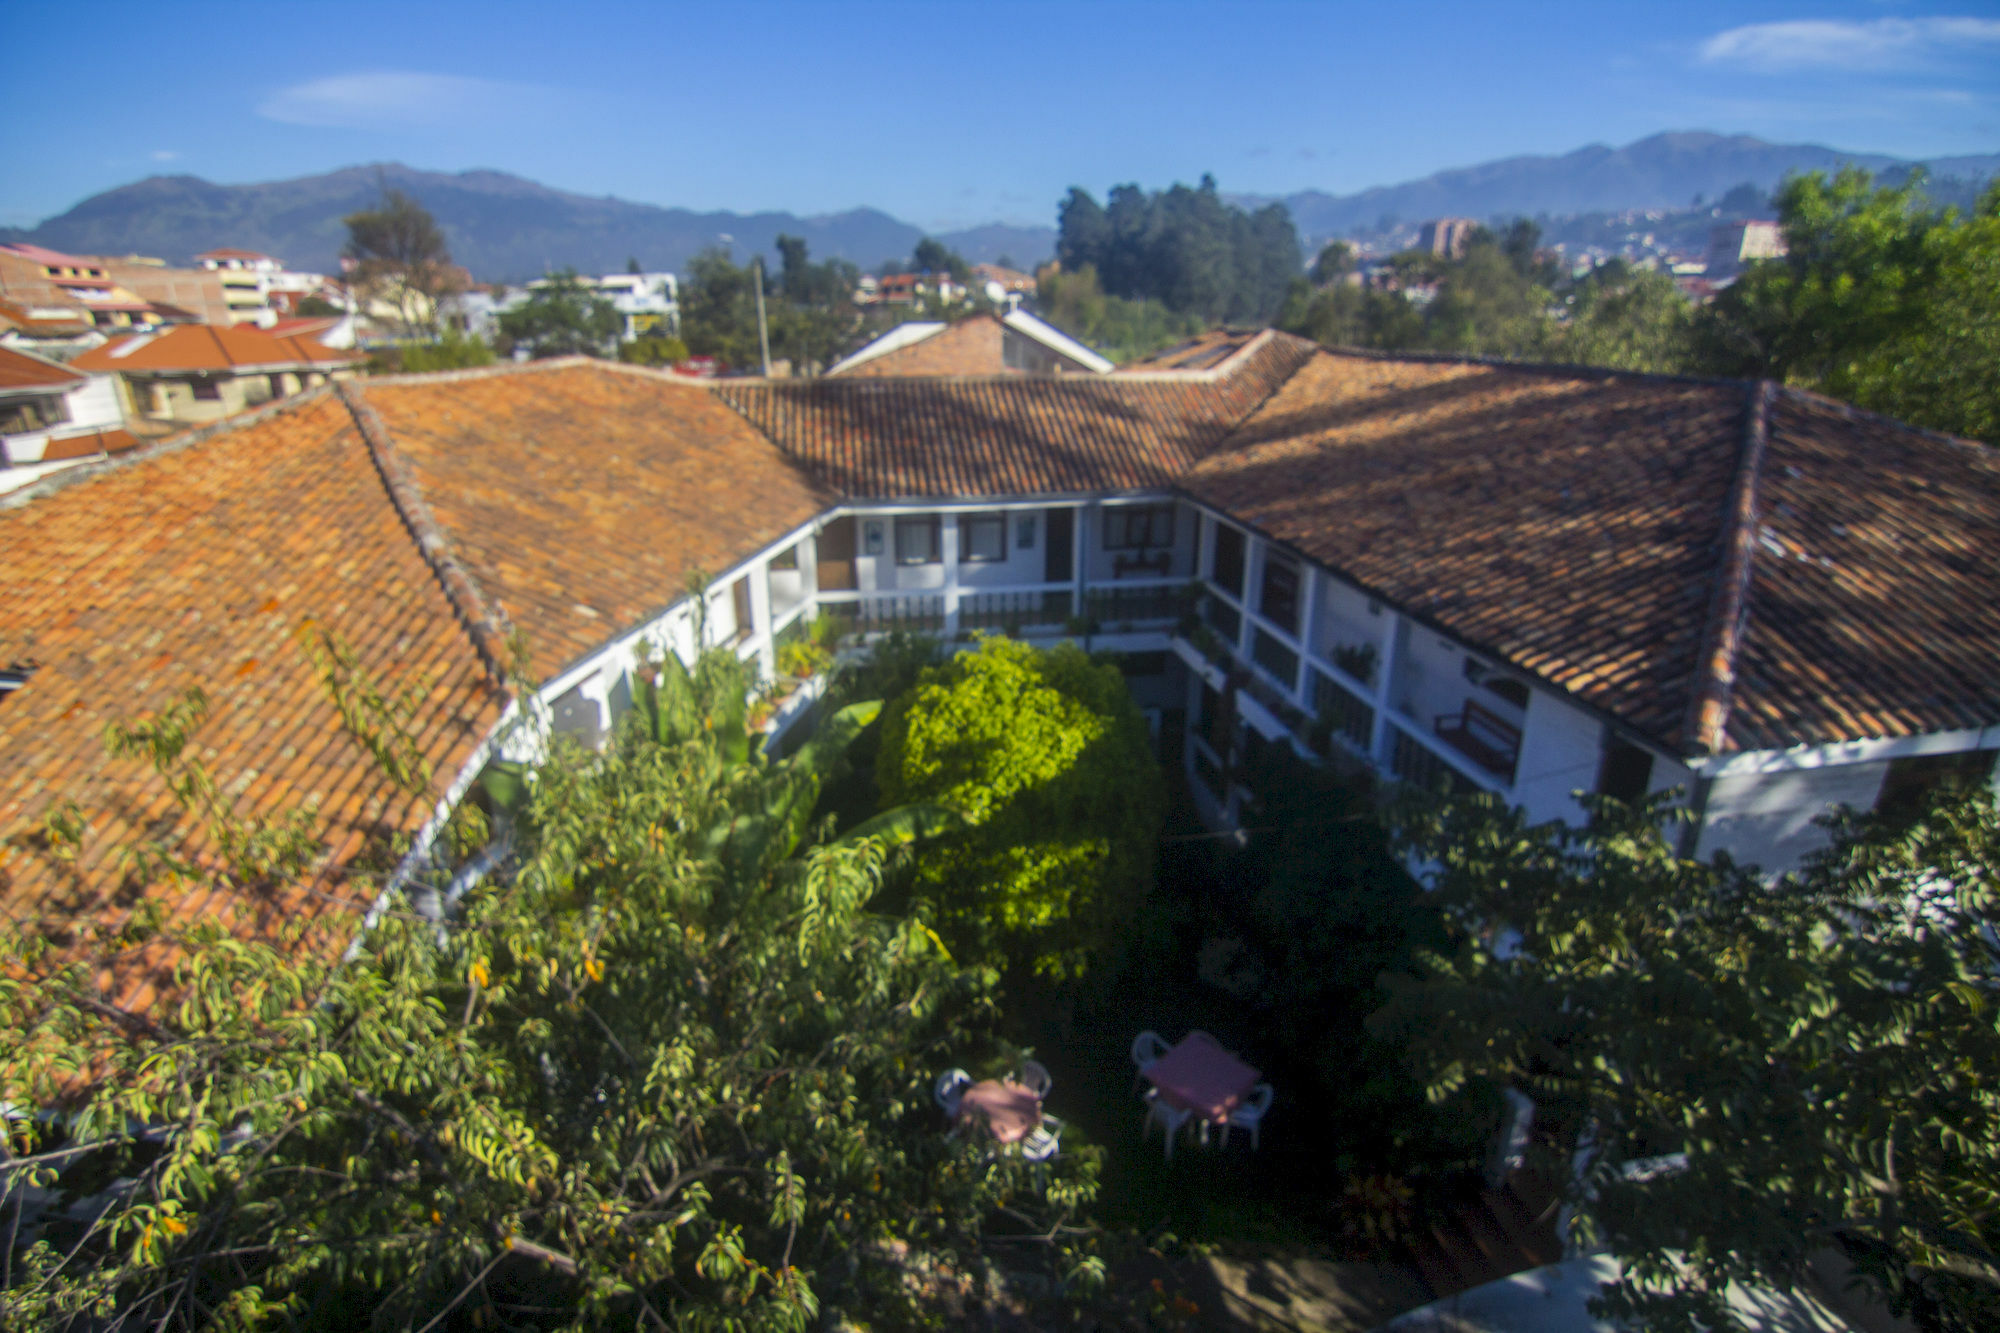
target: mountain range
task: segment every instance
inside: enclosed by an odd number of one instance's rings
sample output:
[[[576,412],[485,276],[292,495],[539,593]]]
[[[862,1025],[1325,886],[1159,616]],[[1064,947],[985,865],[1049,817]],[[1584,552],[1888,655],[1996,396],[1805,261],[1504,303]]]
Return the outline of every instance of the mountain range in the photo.
[[[785,212],[695,211],[564,192],[501,171],[428,172],[390,162],[277,182],[222,186],[191,176],[157,176],[95,195],[30,229],[0,229],[0,238],[84,254],[149,254],[182,264],[201,251],[228,245],[277,255],[297,270],[333,271],[344,235],[341,217],[372,205],[384,185],[406,190],[431,210],[447,233],[455,258],[483,281],[522,280],[562,266],[589,272],[619,271],[633,258],[648,270],[681,269],[705,246],[728,244],[736,254],[771,253],[779,233],[803,236],[815,258],[838,257],[866,266],[908,256],[924,230],[873,208],[804,217]],[[1791,171],[1832,169],[1846,162],[1896,176],[1919,164],[1877,154],[1852,153],[1815,145],[1779,145],[1748,137],[1681,131],[1656,135],[1619,148],[1594,145],[1564,155],[1515,157],[1342,196],[1309,190],[1285,196],[1238,196],[1246,203],[1284,202],[1307,243],[1376,227],[1386,215],[1409,221],[1441,216],[1565,215],[1632,209],[1687,209],[1698,195],[1711,200],[1746,181],[1767,191]],[[938,235],[975,263],[1008,258],[1027,268],[1053,255],[1054,228],[996,224]],[[1932,160],[1921,164],[1936,176],[1979,181],[2000,173],[2000,154]]]
[[[1686,210],[1700,199],[1712,202],[1737,185],[1748,183],[1768,192],[1791,172],[1830,171],[1851,164],[1897,180],[1920,164],[1934,177],[1978,182],[2000,173],[2000,154],[1941,158],[1921,162],[1806,144],[1774,144],[1746,135],[1727,136],[1705,132],[1673,132],[1654,135],[1622,147],[1592,145],[1558,156],[1522,156],[1438,172],[1421,179],[1340,196],[1309,190],[1282,196],[1245,196],[1245,203],[1284,202],[1307,243],[1379,227],[1386,217],[1407,222],[1457,215],[1482,220],[1509,216],[1550,217],[1632,210]]]

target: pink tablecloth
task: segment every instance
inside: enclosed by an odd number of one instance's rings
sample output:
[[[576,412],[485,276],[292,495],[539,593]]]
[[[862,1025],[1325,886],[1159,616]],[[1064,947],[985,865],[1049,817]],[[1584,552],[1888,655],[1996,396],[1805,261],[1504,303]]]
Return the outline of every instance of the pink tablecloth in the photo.
[[[961,1096],[960,1112],[961,1118],[980,1117],[999,1143],[1015,1143],[1024,1138],[1041,1121],[1041,1103],[1032,1090],[1016,1083],[988,1080],[972,1084]]]
[[[1221,1123],[1258,1082],[1261,1074],[1225,1049],[1210,1035],[1197,1029],[1142,1073],[1169,1103],[1214,1123]]]

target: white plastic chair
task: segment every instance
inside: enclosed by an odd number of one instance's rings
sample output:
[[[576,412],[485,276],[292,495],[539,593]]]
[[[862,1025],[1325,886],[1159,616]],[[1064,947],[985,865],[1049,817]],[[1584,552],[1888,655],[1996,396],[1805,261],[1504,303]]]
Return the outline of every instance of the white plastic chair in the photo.
[[[1251,1134],[1253,1151],[1259,1147],[1259,1126],[1273,1099],[1274,1090],[1270,1084],[1261,1083],[1254,1086],[1248,1099],[1242,1104],[1231,1110],[1223,1126],[1222,1145],[1227,1148],[1230,1129],[1234,1127],[1247,1128]]]
[[[1165,1157],[1170,1163],[1175,1139],[1193,1117],[1192,1111],[1174,1107],[1159,1097],[1157,1089],[1149,1089],[1146,1094],[1147,1108],[1146,1116],[1142,1126],[1142,1143],[1154,1120],[1160,1122],[1165,1131]]]
[[[1055,1117],[1044,1115],[1040,1124],[1021,1140],[1019,1147],[1022,1157],[1029,1162],[1044,1162],[1057,1155],[1059,1148],[1059,1139],[1063,1124]]]
[[[1025,1059],[1021,1063],[1018,1075],[1019,1083],[1033,1092],[1038,1099],[1045,1099],[1052,1086],[1052,1077],[1046,1067],[1039,1062],[1031,1059]]]
[[[1132,1043],[1131,1056],[1140,1076],[1172,1048],[1154,1031],[1146,1030],[1139,1033]],[[1135,1089],[1140,1079],[1135,1075]]]
[[[961,1100],[964,1090],[972,1085],[973,1081],[970,1075],[962,1069],[954,1068],[942,1072],[936,1081],[934,1093],[937,1103],[946,1116],[955,1121],[959,1117]]]

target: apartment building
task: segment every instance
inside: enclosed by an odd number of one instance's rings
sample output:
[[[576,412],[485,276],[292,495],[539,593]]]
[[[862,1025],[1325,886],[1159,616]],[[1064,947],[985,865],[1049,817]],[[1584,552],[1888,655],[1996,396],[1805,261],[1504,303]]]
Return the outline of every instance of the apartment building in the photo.
[[[335,378],[351,375],[365,357],[356,351],[332,349],[304,335],[279,337],[250,325],[220,326],[184,323],[158,332],[122,336],[80,355],[70,363],[73,369],[117,378],[122,383],[132,418],[175,425],[209,424]]]
[[[133,448],[138,441],[125,427],[114,377],[86,374],[30,354],[0,347],[0,493],[15,490],[55,471]]]
[[[1690,811],[1687,846],[1785,870],[1825,839],[1817,815],[1899,801],[1948,775],[1992,776],[2000,744],[2000,569],[1973,554],[2000,548],[2000,468],[1990,451],[1773,385],[1342,352],[1266,331],[1170,351],[1208,364],[1097,375],[695,381],[584,359],[339,384],[0,498],[0,557],[28,576],[0,586],[0,661],[25,664],[0,713],[0,834],[33,829],[55,801],[74,800],[92,824],[88,844],[61,866],[9,844],[6,909],[115,923],[132,905],[118,893],[117,852],[163,801],[157,778],[104,756],[94,740],[107,720],[159,707],[197,683],[213,700],[202,742],[217,780],[250,810],[313,805],[330,856],[319,883],[244,905],[247,928],[301,915],[351,923],[369,904],[342,898],[341,866],[390,835],[425,843],[494,756],[528,757],[556,731],[592,744],[617,722],[647,655],[723,642],[775,680],[778,647],[824,613],[859,634],[915,626],[964,644],[983,631],[1112,651],[1210,821],[1226,828],[1254,801],[1255,752],[1270,745],[1410,783],[1494,792],[1538,818],[1578,818],[1574,792],[1673,793]],[[437,776],[419,795],[381,782],[294,642],[298,634],[339,634],[380,689],[407,702],[411,741]],[[766,727],[777,746],[810,715],[815,682],[785,682]],[[145,998],[166,962],[139,949],[117,960],[107,990]],[[169,918],[226,906],[159,887]],[[102,689],[102,662],[125,663],[116,694]]]

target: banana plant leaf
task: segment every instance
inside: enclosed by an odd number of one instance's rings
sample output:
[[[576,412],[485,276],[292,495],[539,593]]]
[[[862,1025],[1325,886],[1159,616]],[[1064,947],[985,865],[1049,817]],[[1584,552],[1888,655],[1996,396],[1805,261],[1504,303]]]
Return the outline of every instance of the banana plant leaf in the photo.
[[[882,812],[856,826],[836,841],[835,846],[851,845],[867,838],[878,838],[892,846],[904,845],[968,828],[971,823],[962,812],[945,806],[928,803],[912,803]]]

